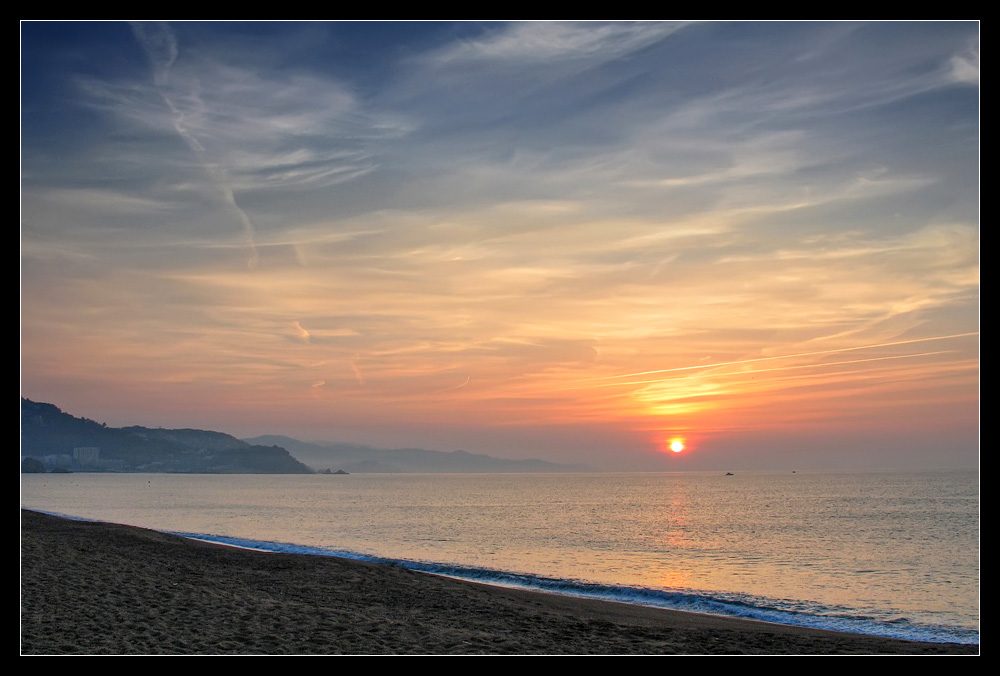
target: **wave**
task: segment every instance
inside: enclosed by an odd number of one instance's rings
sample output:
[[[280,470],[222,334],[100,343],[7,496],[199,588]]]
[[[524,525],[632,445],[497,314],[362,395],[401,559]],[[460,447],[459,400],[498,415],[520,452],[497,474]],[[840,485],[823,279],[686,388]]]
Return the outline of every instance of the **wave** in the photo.
[[[796,626],[925,642],[979,645],[979,631],[965,627],[919,623],[903,617],[865,612],[844,606],[833,606],[802,600],[767,598],[744,594],[733,594],[684,589],[664,589],[610,585],[578,580],[552,578],[480,567],[422,561],[384,558],[343,550],[205,534],[166,531],[182,537],[260,551],[327,556],[372,562],[474,582],[645,606],[732,617]]]

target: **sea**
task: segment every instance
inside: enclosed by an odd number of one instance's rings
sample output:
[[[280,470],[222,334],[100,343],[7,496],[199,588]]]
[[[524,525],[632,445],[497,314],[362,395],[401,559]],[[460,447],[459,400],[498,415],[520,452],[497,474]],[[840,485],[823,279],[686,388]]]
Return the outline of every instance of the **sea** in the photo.
[[[975,470],[923,472],[739,472],[520,474],[191,475],[171,474],[22,474],[21,507],[67,516],[133,525],[216,542],[265,550],[372,560],[461,579],[627,603],[928,642],[979,644],[980,566],[979,473]]]

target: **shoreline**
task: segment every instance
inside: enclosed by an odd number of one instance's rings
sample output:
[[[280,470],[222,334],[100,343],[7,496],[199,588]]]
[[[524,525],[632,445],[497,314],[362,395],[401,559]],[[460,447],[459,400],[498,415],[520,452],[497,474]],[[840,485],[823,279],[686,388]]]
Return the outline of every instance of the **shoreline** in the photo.
[[[67,519],[22,509],[21,516],[21,654],[552,654],[979,654],[979,646],[915,642],[625,604],[469,582],[378,563],[328,557],[258,551],[195,540],[130,526]]]

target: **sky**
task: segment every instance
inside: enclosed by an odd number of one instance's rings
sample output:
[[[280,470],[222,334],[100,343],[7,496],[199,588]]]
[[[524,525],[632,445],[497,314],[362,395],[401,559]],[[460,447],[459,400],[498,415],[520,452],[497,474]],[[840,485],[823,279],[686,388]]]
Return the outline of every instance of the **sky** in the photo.
[[[979,25],[975,22],[799,23],[564,22],[181,23],[22,22],[21,31],[20,395],[111,425],[211,428],[241,437],[282,433],[300,439],[452,450],[575,463],[611,470],[977,467],[979,452]]]

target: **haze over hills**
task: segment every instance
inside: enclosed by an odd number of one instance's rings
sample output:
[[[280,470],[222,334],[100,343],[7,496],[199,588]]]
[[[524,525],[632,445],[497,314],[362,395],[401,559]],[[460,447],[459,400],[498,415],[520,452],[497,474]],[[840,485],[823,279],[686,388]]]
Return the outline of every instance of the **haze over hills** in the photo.
[[[285,436],[269,435],[243,440],[221,432],[193,429],[169,429],[134,426],[114,428],[90,419],[74,417],[53,405],[21,398],[21,454],[23,471],[50,471],[54,470],[189,473],[311,473],[315,470],[341,470],[352,473],[402,473],[415,472],[444,473],[589,471],[585,465],[558,464],[539,460],[512,460],[461,451],[445,452],[414,448],[382,449],[345,443],[311,444]]]
[[[277,445],[289,449],[296,457],[317,470],[338,469],[353,473],[399,473],[418,472],[441,473],[536,472],[568,472],[593,471],[588,466],[581,464],[561,464],[536,459],[516,460],[500,458],[458,450],[447,452],[415,448],[381,449],[363,445],[331,442],[311,443],[280,435],[264,435],[243,440],[250,444]]]
[[[284,448],[252,445],[223,433],[205,430],[148,428],[137,426],[113,428],[89,419],[73,417],[51,404],[21,398],[21,455],[23,471],[49,471],[54,470],[192,473],[272,473],[291,474],[312,473],[311,469],[297,460]]]

